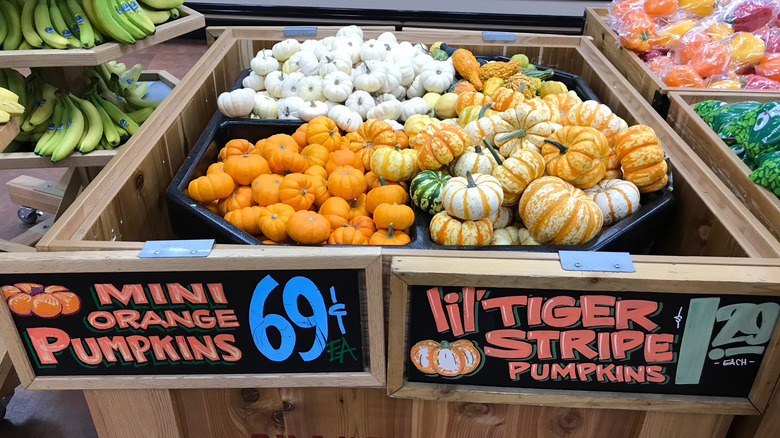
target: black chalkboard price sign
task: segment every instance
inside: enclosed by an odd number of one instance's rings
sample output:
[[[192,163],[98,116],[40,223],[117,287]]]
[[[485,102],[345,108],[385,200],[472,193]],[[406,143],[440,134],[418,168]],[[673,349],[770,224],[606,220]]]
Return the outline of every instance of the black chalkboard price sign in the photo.
[[[755,413],[764,407],[770,393],[761,392],[776,385],[780,361],[779,353],[780,279],[775,268],[740,266],[681,266],[635,261],[636,273],[611,273],[564,271],[557,260],[533,260],[449,259],[445,261],[428,257],[397,257],[392,262],[390,331],[403,335],[389,340],[388,392],[391,396],[489,403],[527,403],[582,407],[604,407],[726,413]]]
[[[364,322],[367,318],[367,279],[365,269],[347,267],[340,269],[204,271],[164,272],[157,271],[29,274],[1,274],[0,279],[5,305],[33,373],[38,377],[156,375],[260,375],[337,374],[358,375],[367,371],[370,361]]]

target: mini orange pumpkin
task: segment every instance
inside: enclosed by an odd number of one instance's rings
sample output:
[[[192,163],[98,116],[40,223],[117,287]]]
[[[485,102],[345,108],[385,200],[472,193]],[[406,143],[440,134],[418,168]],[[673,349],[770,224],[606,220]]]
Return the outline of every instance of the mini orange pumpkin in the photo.
[[[298,211],[290,217],[287,226],[287,232],[291,239],[300,244],[320,244],[329,238],[331,231],[331,227],[329,221],[323,216],[317,213],[309,211]]]
[[[374,222],[370,217],[366,216],[356,216],[351,218],[348,224],[352,227],[364,234],[369,239],[376,231],[376,226]]]
[[[309,164],[305,158],[298,153],[287,150],[273,152],[268,161],[271,172],[279,174],[302,173],[309,167]]]
[[[258,234],[261,232],[259,224],[259,219],[265,207],[255,206],[251,206],[229,211],[225,216],[226,220],[238,228],[250,234]]]
[[[314,204],[312,207],[316,206],[318,209],[325,202],[332,197],[328,189],[327,179],[320,176],[310,176],[312,183],[311,193],[313,193],[315,197]],[[309,208],[315,211],[317,210],[315,208]]]
[[[341,141],[341,136],[338,128],[333,120],[324,116],[319,116],[309,121],[307,128],[306,135],[308,143],[315,143],[323,145],[330,151],[336,150],[340,147]]]
[[[353,199],[364,193],[366,189],[366,182],[363,174],[361,171],[349,166],[339,166],[334,171],[329,174],[328,181],[328,189],[332,195],[341,197],[346,200]]]
[[[493,103],[493,109],[499,112],[502,112],[515,107],[526,99],[521,92],[501,87],[491,96],[491,100]]]
[[[331,197],[323,203],[319,210],[319,214],[323,215],[330,222],[332,229],[336,229],[349,221],[350,206],[347,201],[339,197]]]
[[[303,123],[305,124],[300,125],[292,135],[293,138],[299,146],[301,148],[303,148],[309,144],[306,138],[306,134],[308,125],[308,123]]]
[[[325,165],[325,169],[330,175],[338,166],[350,166],[358,170],[363,173],[365,170],[362,160],[353,152],[349,150],[337,150],[330,153],[328,160]]]
[[[310,176],[317,176],[322,177],[322,178],[327,180],[328,174],[326,170],[322,166],[318,165],[313,165],[306,169],[307,170],[303,173]]]
[[[220,201],[217,206],[219,214],[223,216],[229,212],[235,210],[251,206],[254,203],[252,195],[252,189],[248,186],[238,186],[230,196]]]
[[[230,175],[237,184],[242,185],[249,185],[258,175],[270,173],[269,162],[264,158],[257,154],[246,153],[241,155],[231,156],[225,160],[223,169],[226,174]]]
[[[409,200],[407,192],[401,185],[389,185],[383,184],[378,187],[370,190],[366,197],[366,206],[369,212],[373,214],[377,206],[383,203],[398,204],[406,204]],[[384,179],[380,176],[380,182],[383,183]],[[407,227],[397,228],[404,229]]]
[[[395,130],[394,133],[396,137],[396,144],[398,144],[399,145],[401,149],[405,149],[409,147],[409,138],[407,134],[402,130]]]
[[[223,148],[219,151],[218,157],[219,161],[225,161],[228,157],[236,155],[241,155],[255,151],[255,145],[248,141],[244,139],[234,139],[227,142]]]
[[[10,310],[15,314],[19,316],[29,316],[32,312],[32,295],[25,293],[18,293],[13,295],[7,299],[7,303]]]
[[[259,176],[253,181],[251,186],[252,194],[252,198],[259,206],[266,206],[280,202],[279,197],[279,189],[283,176],[272,174],[265,174]]]
[[[350,220],[358,216],[369,216],[370,214],[367,208],[366,203],[366,194],[362,193],[355,198],[349,200],[350,206]]]
[[[279,193],[280,202],[284,203],[293,207],[296,211],[308,209],[314,203],[315,195],[312,191],[312,178],[306,175],[298,173],[294,173],[285,176],[280,184]]]
[[[410,206],[394,204],[384,203],[377,206],[373,213],[374,222],[378,228],[388,228],[392,226],[397,229],[403,230],[409,228],[414,222],[414,213]]]
[[[260,214],[258,220],[258,225],[263,235],[276,242],[281,242],[286,241],[288,237],[287,232],[287,224],[290,217],[296,212],[291,206],[280,203],[267,206]]]
[[[264,158],[269,159],[273,153],[284,150],[288,150],[297,153],[300,151],[299,145],[292,136],[285,134],[276,134],[265,139],[261,150],[258,146],[257,149]]]
[[[365,177],[367,185],[367,190],[369,191],[383,185],[398,185],[406,189],[408,188],[406,181],[389,181],[383,178],[384,183],[380,178],[375,172],[371,171],[365,174]]]
[[[379,229],[373,234],[369,240],[369,245],[381,245],[400,246],[405,245],[411,242],[410,237],[402,231],[395,231],[391,223],[388,229]]]
[[[199,177],[191,181],[188,186],[188,193],[191,198],[199,202],[212,202],[227,197],[233,192],[235,185],[233,178],[226,173],[214,173],[206,176]]]
[[[223,160],[218,162],[214,163],[209,166],[206,173],[208,175],[213,173],[224,172],[224,164]]]
[[[318,165],[324,167],[329,157],[329,152],[327,148],[319,144],[308,144],[302,151],[301,149],[300,155],[306,159],[310,166]]]
[[[333,231],[328,239],[328,244],[347,245],[364,245],[368,244],[368,239],[364,234],[352,227],[344,223],[343,225],[338,227]]]
[[[42,318],[53,318],[59,316],[62,311],[62,303],[55,297],[51,295],[43,293],[32,295],[32,313]]]

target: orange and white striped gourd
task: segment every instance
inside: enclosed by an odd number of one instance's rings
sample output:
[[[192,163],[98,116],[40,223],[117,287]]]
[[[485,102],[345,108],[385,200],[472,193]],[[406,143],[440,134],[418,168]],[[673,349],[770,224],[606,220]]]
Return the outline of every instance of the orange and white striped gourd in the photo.
[[[449,215],[445,210],[436,214],[431,220],[429,227],[431,238],[435,243],[442,245],[489,245],[491,241],[493,232],[492,225],[490,219],[486,218],[474,221],[467,220],[463,221]]]
[[[544,106],[537,108],[525,103],[520,103],[515,107],[500,114],[501,120],[496,124],[494,141],[493,143],[504,157],[508,157],[517,149],[529,149],[540,152],[544,139],[552,134],[552,127],[550,123],[551,113],[548,107]]]
[[[563,125],[580,126],[586,126],[591,127],[599,131],[606,136],[610,146],[614,145],[617,137],[621,132],[627,129],[628,125],[623,119],[614,114],[608,106],[592,100],[588,100],[573,105],[566,113],[566,118]]]
[[[446,184],[442,192],[442,202],[445,210],[449,214],[462,220],[478,220],[490,217],[497,211],[503,202],[504,194],[499,181],[491,175],[485,174],[472,174],[468,171],[465,177],[453,177]]]
[[[640,193],[638,188],[631,182],[619,179],[606,179],[601,181],[593,187],[585,189],[585,193],[598,205],[603,214],[604,226],[608,226],[613,224],[633,213],[640,207]]]

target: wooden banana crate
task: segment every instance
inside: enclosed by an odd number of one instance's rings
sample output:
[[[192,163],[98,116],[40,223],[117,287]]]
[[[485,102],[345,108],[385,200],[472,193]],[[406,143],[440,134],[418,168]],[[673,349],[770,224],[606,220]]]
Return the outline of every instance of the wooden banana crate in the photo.
[[[154,34],[138,41],[134,44],[121,44],[114,41],[102,44],[90,49],[43,49],[4,51],[0,50],[0,64],[4,68],[15,68],[48,67],[63,68],[90,65],[96,65],[117,59],[132,52],[152,46],[199,29],[205,26],[205,19],[203,15],[192,9],[182,5],[178,9],[180,13],[180,17],[157,26]]]
[[[221,389],[216,379],[214,389],[86,390],[87,398],[101,436],[121,436],[116,424],[132,424],[136,433],[154,435],[165,429],[167,436],[244,436],[254,433],[305,436],[331,436],[430,437],[483,437],[488,427],[490,437],[536,437],[553,428],[558,436],[650,437],[697,438],[724,437],[732,424],[732,414],[665,412],[663,403],[600,406],[608,409],[587,408],[573,396],[568,404],[560,401],[559,407],[469,402],[440,393],[438,401],[389,398],[384,390],[364,388],[273,388]],[[247,68],[256,52],[286,38],[283,28],[227,28],[166,101],[144,131],[131,138],[131,147],[123,148],[37,245],[38,251],[139,251],[146,240],[174,239],[166,208],[165,191],[216,109],[216,97],[231,86],[238,74]],[[513,41],[484,41],[480,32],[416,29],[396,32],[398,40],[427,43],[442,41],[483,54],[526,53],[533,62],[582,76],[602,101],[630,124],[643,123],[654,128],[672,162],[676,203],[675,219],[651,255],[632,255],[633,262],[646,266],[660,264],[674,270],[690,264],[733,265],[760,272],[780,266],[780,243],[653,109],[587,38],[512,33]],[[384,260],[383,287],[388,300],[391,258],[399,256],[470,257],[526,260],[530,263],[557,264],[558,254],[408,250],[401,248],[380,250]],[[751,436],[743,431],[774,430],[763,418],[771,418],[779,403],[771,401],[773,384],[755,391],[751,412],[768,412],[733,434]],[[266,253],[306,253],[307,248],[262,248]],[[243,252],[246,246],[217,245],[215,250]],[[333,35],[338,28],[319,28],[315,38]],[[364,29],[365,38],[375,37],[386,29]],[[771,361],[765,370],[773,377],[779,365]],[[128,419],[127,404],[139,407]],[[770,287],[767,293],[780,294]],[[737,412],[746,413],[746,405]]]
[[[25,169],[59,167],[77,168],[98,167],[105,166],[116,154],[118,150],[96,150],[86,154],[78,152],[73,153],[64,159],[53,163],[49,157],[42,157],[32,152],[26,152],[0,153],[0,169]],[[154,70],[142,72],[139,81],[158,81],[172,90],[180,80],[166,71]],[[80,80],[83,80],[83,75],[79,75]],[[0,136],[4,132],[0,128]],[[9,140],[13,138],[16,134],[13,134]],[[18,125],[16,131],[18,133]],[[0,151],[5,147],[3,146]]]
[[[667,120],[672,127],[733,192],[744,204],[776,237],[780,238],[780,198],[765,188],[758,185],[749,179],[750,170],[693,110],[693,104],[706,100],[713,99],[730,103],[754,100],[761,103],[780,100],[780,96],[758,95],[754,93],[711,93],[671,92]]]
[[[660,113],[665,116],[670,103],[668,93],[671,91],[709,94],[714,90],[704,88],[697,89],[666,86],[660,78],[648,68],[646,64],[632,51],[624,48],[619,41],[618,35],[612,30],[607,22],[610,11],[606,8],[593,8],[586,8],[585,14],[584,35],[591,37],[593,43],[612,64],[639,92]],[[756,90],[731,90],[723,89],[716,92],[733,93],[747,93],[753,95],[772,95],[780,99],[780,91]]]
[[[18,122],[16,117],[12,117],[8,122],[4,124],[0,124],[0,152],[14,139],[19,132],[19,127]]]

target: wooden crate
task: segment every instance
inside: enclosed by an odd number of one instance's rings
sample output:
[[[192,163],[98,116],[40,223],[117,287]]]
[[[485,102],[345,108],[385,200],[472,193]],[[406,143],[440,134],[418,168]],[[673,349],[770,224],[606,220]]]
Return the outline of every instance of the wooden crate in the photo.
[[[180,12],[179,18],[157,26],[154,34],[138,41],[134,44],[123,44],[115,42],[110,42],[102,44],[90,49],[70,49],[66,50],[54,49],[45,49],[0,51],[0,65],[6,68],[57,67],[70,67],[88,65],[96,65],[117,59],[132,52],[158,44],[199,29],[205,26],[205,17],[196,11],[183,5],[177,8]]]
[[[780,96],[761,96],[751,93],[709,93],[671,92],[670,97],[670,105],[667,120],[672,127],[721,179],[745,205],[776,237],[780,238],[780,198],[765,188],[758,185],[749,179],[750,170],[693,110],[693,104],[706,100],[715,99],[730,103],[752,100],[764,103],[769,101],[780,100]]]
[[[16,117],[12,117],[7,123],[0,125],[0,154],[16,136],[19,132],[19,128],[18,121]]]
[[[724,437],[732,421],[732,415],[678,413],[523,406],[499,404],[391,399],[383,390],[310,388],[270,389],[219,389],[205,390],[85,391],[100,436],[122,436],[117,424],[132,424],[137,435],[146,431],[155,436],[165,429],[165,436],[250,436],[254,433],[336,436],[419,437],[474,437],[487,435],[498,437],[572,436],[709,438]],[[216,96],[229,88],[257,51],[286,38],[281,28],[227,28],[161,107],[151,122],[154,127],[133,136],[133,154],[122,150],[36,247],[41,251],[139,250],[146,240],[174,238],[166,211],[165,190],[216,109]],[[399,40],[428,43],[441,40],[483,54],[525,53],[537,62],[582,76],[603,102],[630,124],[642,123],[654,127],[673,163],[677,218],[652,255],[635,255],[631,258],[642,263],[704,263],[734,265],[753,264],[751,257],[780,258],[780,243],[742,204],[730,190],[661,118],[586,37],[516,34],[513,42],[483,41],[479,32],[411,29],[396,33]],[[525,258],[531,260],[557,260],[557,254],[478,252],[423,251],[399,249],[382,249],[385,264],[383,286],[388,291],[390,257],[404,255],[426,255],[438,257]],[[316,38],[335,34],[336,28],[318,28]],[[364,29],[366,38],[376,37],[383,29]],[[125,417],[127,404],[136,406],[132,418]],[[235,245],[217,245],[217,249],[232,251]]]
[[[622,75],[632,84],[647,101],[663,115],[665,115],[669,104],[669,91],[700,93],[710,94],[713,90],[704,88],[696,89],[666,86],[660,78],[648,68],[646,64],[632,51],[624,48],[619,42],[618,35],[612,30],[607,22],[610,11],[606,8],[586,8],[584,30],[584,35],[591,37],[593,43]],[[752,90],[723,90],[716,91],[727,93],[747,93],[753,95],[772,95],[780,99],[780,91]]]

